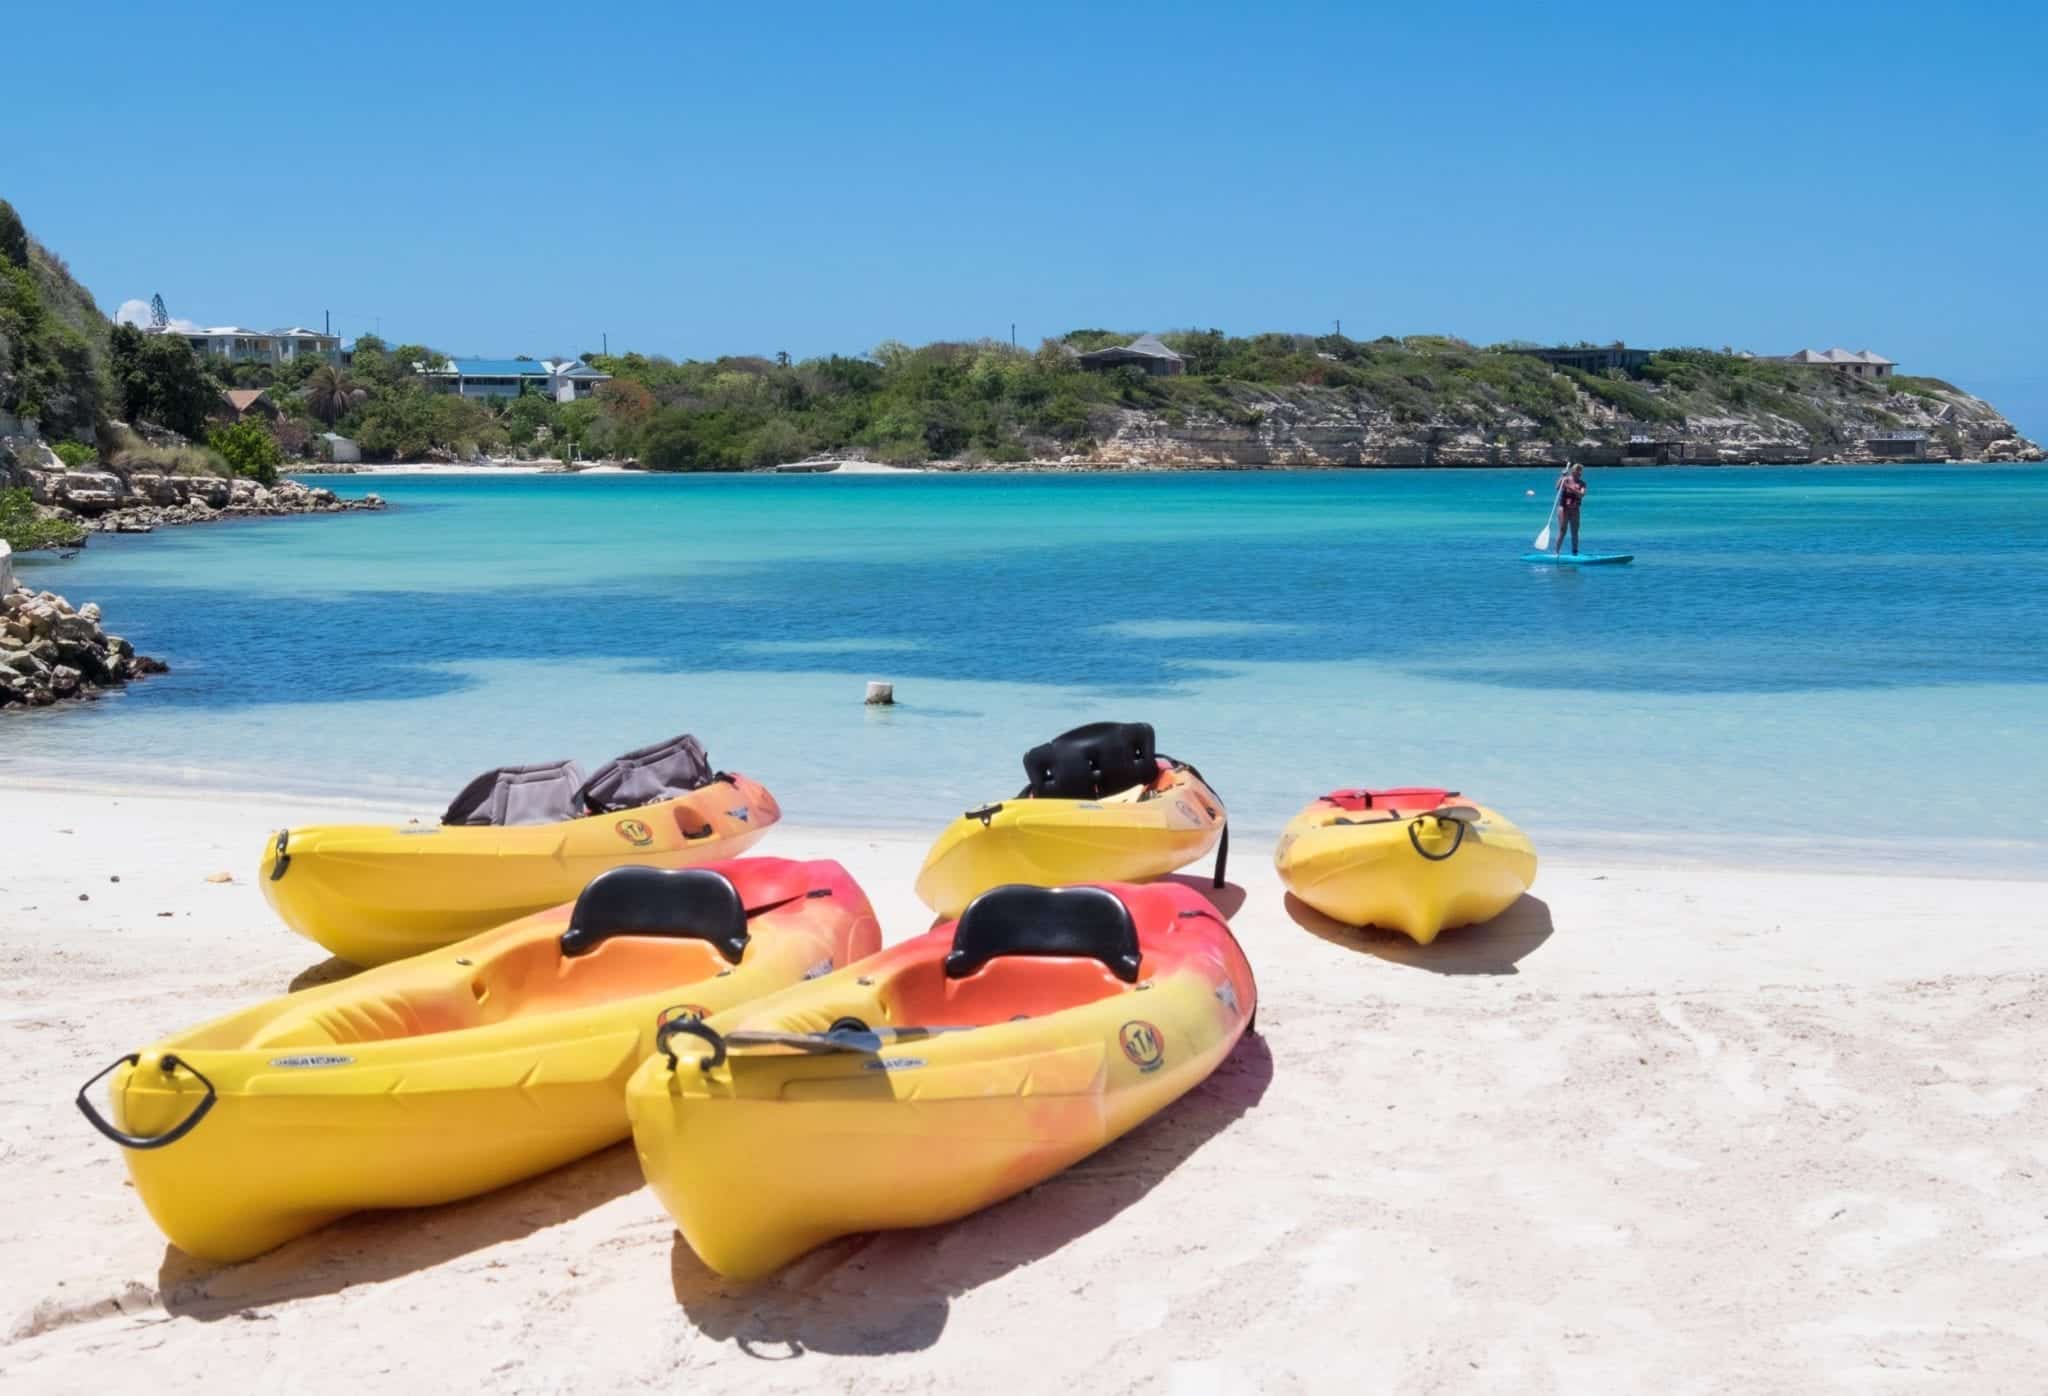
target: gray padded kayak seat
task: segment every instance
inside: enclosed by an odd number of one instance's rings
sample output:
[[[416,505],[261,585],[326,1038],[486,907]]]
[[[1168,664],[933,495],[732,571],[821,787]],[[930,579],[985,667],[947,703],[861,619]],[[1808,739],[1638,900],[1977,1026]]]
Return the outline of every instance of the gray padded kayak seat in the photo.
[[[694,736],[685,733],[666,742],[626,753],[605,765],[579,790],[577,798],[589,813],[600,814],[628,810],[694,791],[711,782],[715,775],[702,746]]]
[[[442,817],[443,825],[502,826],[547,824],[574,818],[584,813],[578,797],[586,775],[574,760],[554,763],[498,768],[477,777],[457,795]]]

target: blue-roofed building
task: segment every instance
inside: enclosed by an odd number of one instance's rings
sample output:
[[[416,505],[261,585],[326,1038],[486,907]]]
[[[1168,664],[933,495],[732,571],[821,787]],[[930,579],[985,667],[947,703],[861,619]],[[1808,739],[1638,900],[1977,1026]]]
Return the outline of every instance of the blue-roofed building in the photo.
[[[559,402],[569,402],[590,396],[598,386],[612,377],[575,359],[555,360],[455,358],[424,370],[424,375],[437,390],[474,398],[515,397],[527,392],[541,393]]]

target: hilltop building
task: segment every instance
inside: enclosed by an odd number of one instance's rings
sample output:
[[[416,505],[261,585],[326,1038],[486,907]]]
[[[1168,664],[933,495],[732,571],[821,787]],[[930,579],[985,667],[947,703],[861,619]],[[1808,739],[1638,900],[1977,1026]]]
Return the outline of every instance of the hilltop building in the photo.
[[[171,335],[185,339],[196,353],[235,362],[264,362],[279,366],[310,354],[334,363],[340,356],[340,337],[299,327],[263,331],[229,325],[206,328],[145,327],[145,333]]]
[[[1180,355],[1166,346],[1154,335],[1146,333],[1127,345],[1110,347],[1078,355],[1079,365],[1085,370],[1102,371],[1125,365],[1135,365],[1151,376],[1173,376],[1185,373],[1185,361]]]
[[[528,392],[538,393],[564,403],[586,398],[612,377],[575,359],[557,360],[460,358],[444,360],[438,367],[424,368],[423,375],[435,390],[473,398],[515,397]]]
[[[1511,348],[1510,352],[1539,358],[1554,368],[1567,368],[1594,375],[1604,374],[1611,370],[1619,370],[1630,376],[1637,376],[1655,351],[1644,349],[1629,349],[1619,341],[1609,346],[1572,346]]]
[[[1846,375],[1861,378],[1884,378],[1892,376],[1896,366],[1895,362],[1868,350],[1850,351],[1836,347],[1818,352],[1803,348],[1797,352],[1779,357],[1781,361],[1804,365],[1831,368]]]

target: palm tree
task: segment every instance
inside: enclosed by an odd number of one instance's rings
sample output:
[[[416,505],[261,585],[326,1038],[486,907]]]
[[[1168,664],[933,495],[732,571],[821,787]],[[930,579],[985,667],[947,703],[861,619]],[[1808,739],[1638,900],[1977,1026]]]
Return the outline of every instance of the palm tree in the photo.
[[[309,375],[302,390],[309,409],[324,422],[330,425],[365,396],[337,366],[323,363]]]

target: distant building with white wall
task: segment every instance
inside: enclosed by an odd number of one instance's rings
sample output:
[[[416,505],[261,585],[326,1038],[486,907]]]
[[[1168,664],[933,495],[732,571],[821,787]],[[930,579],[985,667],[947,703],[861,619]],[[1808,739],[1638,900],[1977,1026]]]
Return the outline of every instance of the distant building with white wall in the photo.
[[[234,362],[261,362],[280,365],[311,355],[332,362],[340,357],[340,337],[299,327],[263,331],[230,325],[206,328],[147,327],[145,333],[172,335],[186,340],[197,353]]]
[[[1781,356],[1782,361],[1802,365],[1831,368],[1848,376],[1863,378],[1884,378],[1892,376],[1896,366],[1895,362],[1868,350],[1850,351],[1838,347],[1822,351],[1802,349],[1792,354]]]
[[[422,374],[436,390],[473,398],[515,397],[531,391],[564,403],[589,397],[602,383],[610,381],[612,377],[575,359],[555,360],[454,358],[443,361],[438,367],[425,367]]]

